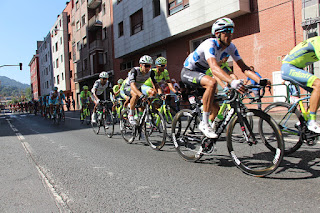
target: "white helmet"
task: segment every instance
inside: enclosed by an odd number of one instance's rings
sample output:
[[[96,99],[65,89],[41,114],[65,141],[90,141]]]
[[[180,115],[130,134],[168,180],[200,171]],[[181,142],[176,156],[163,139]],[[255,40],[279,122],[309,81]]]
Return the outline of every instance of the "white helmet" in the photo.
[[[139,61],[139,64],[148,64],[152,65],[153,64],[153,60],[150,56],[146,55],[145,55],[141,57]]]
[[[109,74],[106,72],[102,72],[99,74],[99,78],[109,78]]]
[[[214,36],[216,32],[221,32],[224,28],[228,28],[229,27],[234,28],[235,26],[233,21],[229,18],[223,17],[225,18],[221,18],[216,21],[212,26],[212,33]]]

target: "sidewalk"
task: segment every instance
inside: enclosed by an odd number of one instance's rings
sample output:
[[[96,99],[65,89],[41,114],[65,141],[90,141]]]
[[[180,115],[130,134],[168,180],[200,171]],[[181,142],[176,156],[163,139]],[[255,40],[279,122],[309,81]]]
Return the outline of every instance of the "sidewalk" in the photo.
[[[24,149],[21,142],[9,125],[6,119],[9,116],[0,115],[0,184],[1,188],[0,197],[0,212],[60,212],[53,196],[43,181],[35,165],[29,154]]]

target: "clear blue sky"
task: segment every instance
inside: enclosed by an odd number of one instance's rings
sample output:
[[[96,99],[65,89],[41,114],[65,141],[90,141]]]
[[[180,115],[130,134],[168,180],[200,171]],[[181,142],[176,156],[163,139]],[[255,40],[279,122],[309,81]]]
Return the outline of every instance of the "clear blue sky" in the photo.
[[[12,65],[18,65],[21,61],[23,64],[23,69],[21,72],[18,67],[4,67],[0,68],[0,76],[6,76],[20,82],[30,84],[30,68],[28,65],[30,61],[35,53],[37,46],[37,41],[41,41],[47,35],[54,24],[59,14],[64,10],[67,0],[17,0],[13,1],[7,0],[0,0],[0,66],[9,64]]]

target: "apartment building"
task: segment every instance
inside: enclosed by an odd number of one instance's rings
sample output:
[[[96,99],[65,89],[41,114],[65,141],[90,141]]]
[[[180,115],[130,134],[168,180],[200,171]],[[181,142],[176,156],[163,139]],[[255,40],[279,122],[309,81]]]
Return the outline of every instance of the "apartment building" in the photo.
[[[40,47],[43,42],[41,41],[37,41],[37,48],[36,53],[32,58],[28,65],[30,66],[31,87],[32,98],[35,100],[39,100],[40,95],[41,97],[40,81],[39,62],[39,51],[38,51]]]
[[[69,74],[70,82],[69,80],[70,86],[70,92],[66,97],[70,99],[72,102],[72,100],[76,100],[77,96],[76,93],[76,89],[77,85],[75,81],[75,73],[73,59],[72,49],[73,45],[72,40],[73,42],[73,34],[71,18],[72,16],[72,8],[74,4],[74,0],[70,0],[72,1],[66,3],[66,6],[63,12],[66,13],[67,17],[67,24],[68,44],[68,56],[69,70]]]
[[[38,50],[39,56],[39,63],[40,83],[39,81],[41,94],[42,96],[46,95],[49,95],[50,91],[52,91],[54,83],[53,80],[52,56],[51,53],[51,35],[49,32],[46,37],[44,39]]]
[[[113,21],[112,8],[112,4],[111,0],[74,0],[74,5],[72,11],[72,15],[71,19],[73,30],[72,47],[75,76],[77,99],[77,103],[79,103],[79,95],[82,88],[85,85],[92,87],[100,72],[104,71],[108,72],[112,77],[113,73],[113,30],[112,25]]]
[[[147,54],[153,57],[163,56],[168,59],[168,69],[171,77],[180,80],[180,72],[184,61],[191,52],[205,39],[211,36],[211,26],[218,19],[222,17],[228,17],[233,19],[235,23],[235,30],[233,42],[237,47],[244,61],[249,65],[253,65],[260,74],[278,83],[282,80],[280,72],[282,58],[298,43],[303,40],[303,31],[301,26],[302,18],[302,5],[300,0],[289,1],[285,0],[272,1],[268,0],[227,0],[223,1],[215,0],[210,1],[196,0],[154,0],[150,1],[140,0],[113,0],[114,26],[114,50],[115,58],[119,59],[121,63],[115,63],[114,67],[115,73],[115,78],[126,77],[128,70],[134,66],[138,66],[138,60],[142,55]],[[229,64],[240,78],[246,78],[230,58]]]
[[[70,66],[69,62],[68,39],[68,20],[66,12],[62,12],[57,18],[57,19],[50,31],[51,33],[52,58],[54,86],[58,87],[59,90],[63,90],[66,96],[70,96]]]

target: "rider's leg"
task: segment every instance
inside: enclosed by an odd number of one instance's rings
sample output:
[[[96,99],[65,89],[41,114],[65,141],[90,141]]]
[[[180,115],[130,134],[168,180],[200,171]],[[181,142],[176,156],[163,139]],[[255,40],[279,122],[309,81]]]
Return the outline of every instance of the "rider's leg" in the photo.
[[[309,106],[310,114],[310,120],[314,120],[317,118],[315,117],[318,107],[319,109],[320,93],[320,79],[316,79],[313,84],[312,86],[313,90],[311,94],[310,101],[310,108]]]
[[[136,125],[136,122],[133,116],[134,116],[134,113],[135,107],[139,99],[139,96],[134,92],[132,91],[134,90],[131,90],[131,94],[130,105],[129,113],[128,118],[129,116],[129,121],[132,125]]]
[[[209,124],[209,117],[211,110],[215,108],[213,105],[214,98],[217,82],[215,79],[209,76],[204,76],[203,78],[202,76],[201,82],[200,82],[203,87],[206,88],[206,89],[203,95],[203,121],[205,124]]]

